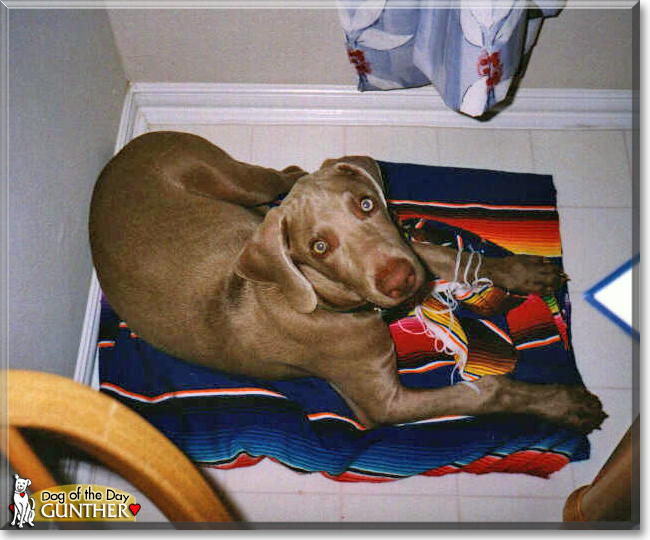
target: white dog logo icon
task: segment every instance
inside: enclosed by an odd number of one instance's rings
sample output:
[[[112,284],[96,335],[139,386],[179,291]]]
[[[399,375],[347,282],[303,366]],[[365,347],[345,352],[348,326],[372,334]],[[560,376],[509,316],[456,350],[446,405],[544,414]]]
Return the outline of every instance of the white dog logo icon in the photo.
[[[13,497],[13,508],[14,516],[11,524],[13,527],[18,519],[18,527],[23,529],[23,524],[26,523],[33,527],[34,526],[33,521],[35,514],[35,502],[33,497],[28,497],[26,493],[27,488],[31,483],[31,479],[23,479],[17,474],[15,474],[15,489]]]

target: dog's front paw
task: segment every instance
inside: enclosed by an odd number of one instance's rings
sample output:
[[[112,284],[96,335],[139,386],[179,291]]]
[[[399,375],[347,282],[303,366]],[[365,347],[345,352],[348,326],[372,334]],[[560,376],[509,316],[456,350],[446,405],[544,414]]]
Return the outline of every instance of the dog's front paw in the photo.
[[[568,279],[565,273],[555,264],[545,257],[526,255],[514,255],[501,258],[485,259],[487,264],[485,269],[494,285],[498,287],[517,294],[534,294],[545,295],[552,294],[562,286]]]

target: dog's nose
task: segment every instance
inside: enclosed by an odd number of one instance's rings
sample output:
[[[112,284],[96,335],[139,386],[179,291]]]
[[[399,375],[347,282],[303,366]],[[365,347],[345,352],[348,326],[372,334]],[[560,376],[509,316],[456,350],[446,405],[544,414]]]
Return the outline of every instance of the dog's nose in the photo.
[[[378,270],[375,276],[375,284],[377,288],[382,294],[395,299],[405,296],[412,292],[416,281],[416,276],[414,267],[408,260],[401,258],[391,258]]]

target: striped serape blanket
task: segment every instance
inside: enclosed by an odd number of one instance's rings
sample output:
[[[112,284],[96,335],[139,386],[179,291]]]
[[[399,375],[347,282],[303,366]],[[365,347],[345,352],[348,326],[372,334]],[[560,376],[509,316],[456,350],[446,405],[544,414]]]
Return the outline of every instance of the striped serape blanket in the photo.
[[[546,477],[570,462],[589,458],[589,442],[585,436],[534,417],[510,415],[447,417],[365,430],[340,396],[323,380],[314,377],[270,382],[213,371],[164,354],[140,339],[103,299],[98,346],[100,389],[140,413],[198,464],[223,469],[252,465],[268,457],[298,472],[317,473],[338,481],[386,482],[414,475],[438,476],[458,472],[511,472]],[[455,289],[453,310],[432,297],[418,306],[404,306],[384,314],[398,351],[398,370],[404,386],[434,388],[474,380],[488,373],[508,373],[512,378],[537,383],[580,383],[571,345],[570,306],[566,286],[553,297],[515,296],[482,282]],[[450,245],[492,256],[522,253],[549,256],[561,265],[561,246],[553,183],[551,176],[380,162],[388,190],[391,209],[407,235],[417,240]],[[437,290],[449,285],[431,278]]]

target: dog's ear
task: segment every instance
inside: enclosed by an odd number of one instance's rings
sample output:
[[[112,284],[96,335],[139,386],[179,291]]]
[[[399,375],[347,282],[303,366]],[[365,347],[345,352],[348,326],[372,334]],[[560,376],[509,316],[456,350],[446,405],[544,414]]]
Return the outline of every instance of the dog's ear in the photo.
[[[325,160],[320,168],[334,167],[341,172],[355,174],[369,181],[376,188],[379,193],[381,198],[385,201],[385,187],[380,168],[376,161],[372,158],[367,156],[345,156],[341,158]]]
[[[20,478],[18,474],[14,474],[15,479],[18,480]]]
[[[281,208],[277,207],[270,210],[261,224],[239,254],[235,266],[235,272],[241,277],[255,282],[274,283],[279,287],[292,307],[301,313],[310,313],[316,309],[317,301],[316,293],[310,283],[298,269],[289,256],[286,217]]]
[[[28,486],[32,484],[30,483],[32,483],[30,479],[28,479],[26,481],[26,485]]]

